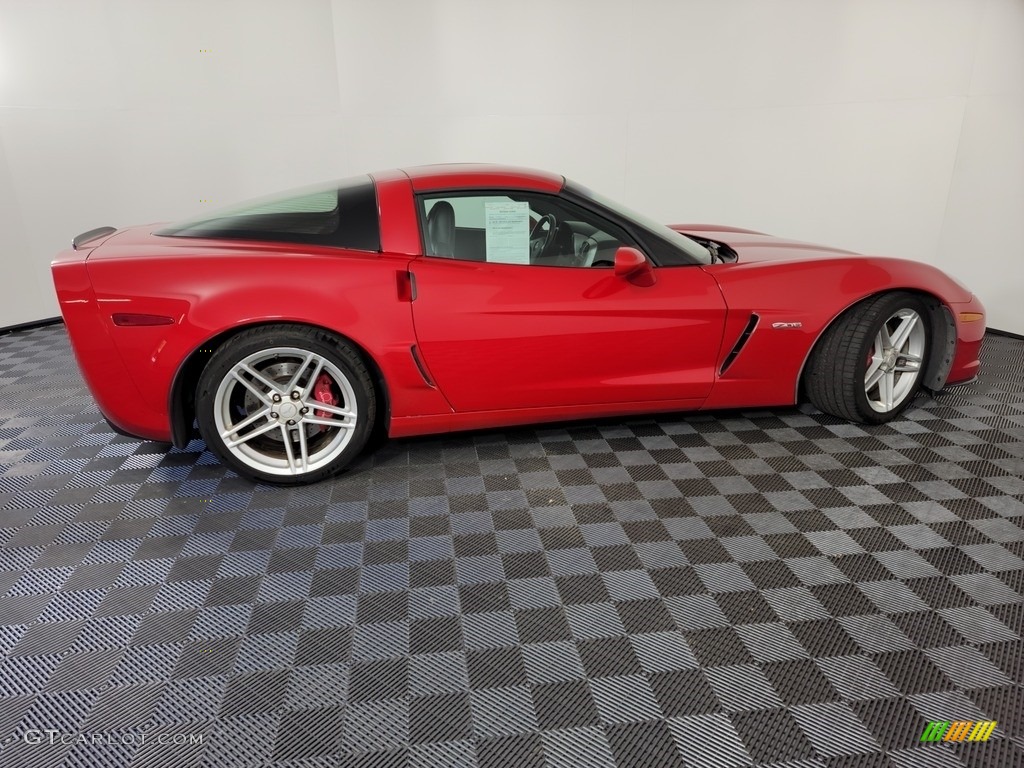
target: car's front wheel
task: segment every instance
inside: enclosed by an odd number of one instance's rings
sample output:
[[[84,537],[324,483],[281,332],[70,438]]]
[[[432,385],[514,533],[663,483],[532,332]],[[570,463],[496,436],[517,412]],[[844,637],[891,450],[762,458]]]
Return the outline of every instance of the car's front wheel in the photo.
[[[343,341],[317,329],[291,326],[267,326],[242,332],[229,340],[215,352],[199,379],[196,395],[197,421],[205,443],[239,474],[257,480],[279,484],[312,483],[337,473],[364,448],[374,423],[376,403],[372,378],[358,352]]]
[[[927,363],[930,345],[927,308],[920,297],[906,292],[894,292],[873,297],[852,308],[828,329],[813,351],[807,370],[806,391],[812,403],[822,411],[853,421],[877,424],[889,421],[909,406],[920,388]]]

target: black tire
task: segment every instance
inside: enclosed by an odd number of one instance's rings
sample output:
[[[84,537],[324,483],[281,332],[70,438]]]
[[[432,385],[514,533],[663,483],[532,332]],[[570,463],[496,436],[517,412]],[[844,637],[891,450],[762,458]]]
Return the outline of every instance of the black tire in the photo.
[[[214,352],[199,379],[196,392],[196,413],[200,432],[207,446],[238,474],[253,480],[279,485],[297,485],[317,482],[338,473],[361,453],[373,430],[376,419],[376,396],[372,377],[362,357],[352,345],[322,330],[305,326],[271,325],[244,331],[232,337]],[[232,372],[242,361],[265,354],[267,363],[255,370],[268,372],[266,379],[280,386],[291,374],[275,379],[269,372],[275,370],[297,370],[301,361],[296,355],[272,352],[287,349],[317,356],[314,361],[324,361],[320,376],[329,375],[341,407],[356,413],[350,429],[302,423],[304,419],[335,417],[322,411],[324,404],[313,399],[285,399],[278,405],[261,402],[246,388],[234,382]],[[255,421],[252,431],[264,426],[270,431],[250,439],[245,448],[237,451],[222,439],[218,421],[237,408],[240,413],[239,421],[228,425],[241,427],[242,418],[254,416],[256,409],[270,410],[270,414]],[[298,447],[300,427],[304,434],[301,441],[303,448],[309,448],[309,463],[296,469],[291,459]],[[294,410],[308,402],[308,416],[295,415],[297,426],[283,426],[284,408]],[[241,397],[255,403],[252,412],[247,412],[238,404]],[[314,466],[312,449],[316,445],[322,446],[322,456]],[[269,466],[274,460],[293,465],[291,469]],[[307,372],[311,383],[315,372],[311,364]],[[294,435],[286,448],[283,435]],[[231,433],[236,436],[246,433],[241,430]],[[257,381],[251,380],[259,389],[264,389]],[[266,456],[262,466],[259,456]]]
[[[810,356],[805,373],[805,391],[812,404],[826,413],[858,423],[879,424],[892,420],[908,407],[920,390],[931,349],[931,331],[928,325],[928,310],[923,300],[915,294],[904,292],[891,292],[867,299],[848,310],[829,327],[818,341]],[[884,324],[890,323],[900,312],[915,312],[923,332],[923,350],[920,354],[919,368],[911,384],[907,384],[898,402],[889,410],[881,411],[871,405],[866,389],[870,355],[876,346],[875,341]],[[904,358],[896,354],[893,365]]]

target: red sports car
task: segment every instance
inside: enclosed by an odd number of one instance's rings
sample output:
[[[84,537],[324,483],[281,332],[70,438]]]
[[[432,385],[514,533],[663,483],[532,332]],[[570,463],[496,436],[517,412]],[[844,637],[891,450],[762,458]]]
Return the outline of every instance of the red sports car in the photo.
[[[661,225],[556,174],[500,166],[454,165],[393,170],[294,191],[172,225],[96,229],[79,236],[51,265],[57,294],[81,372],[106,418],[117,432],[183,447],[195,432],[238,473],[262,481],[290,484],[316,481],[339,471],[362,450],[375,427],[398,436],[613,415],[793,404],[804,397],[827,414],[870,424],[885,422],[907,407],[922,386],[934,391],[975,377],[985,328],[983,307],[967,288],[926,263],[860,255],[719,225]]]

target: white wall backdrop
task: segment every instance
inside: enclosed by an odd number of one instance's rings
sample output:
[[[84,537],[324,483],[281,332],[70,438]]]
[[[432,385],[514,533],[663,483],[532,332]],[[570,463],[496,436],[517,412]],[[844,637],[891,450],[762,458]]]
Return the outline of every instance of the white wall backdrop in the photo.
[[[48,260],[82,230],[176,218],[289,186],[404,164],[473,160],[523,164],[560,171],[667,221],[730,223],[802,239],[936,263],[969,284],[990,308],[990,326],[1024,334],[1024,29],[1024,0],[518,0],[40,0],[0,1],[0,327],[58,315],[49,277]]]

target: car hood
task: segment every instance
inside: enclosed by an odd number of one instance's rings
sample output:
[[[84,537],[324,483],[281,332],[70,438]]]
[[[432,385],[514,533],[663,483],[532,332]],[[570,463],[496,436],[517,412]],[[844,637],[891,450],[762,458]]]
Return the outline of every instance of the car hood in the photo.
[[[671,228],[683,234],[724,243],[737,252],[739,262],[787,261],[858,256],[856,252],[789,239],[776,237],[755,231],[707,224],[673,224]]]

